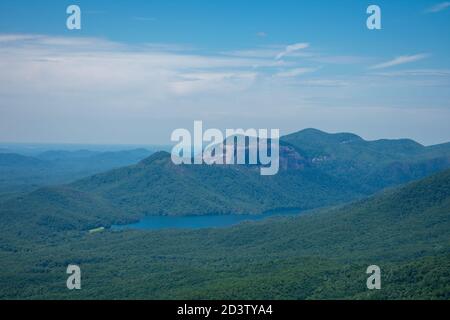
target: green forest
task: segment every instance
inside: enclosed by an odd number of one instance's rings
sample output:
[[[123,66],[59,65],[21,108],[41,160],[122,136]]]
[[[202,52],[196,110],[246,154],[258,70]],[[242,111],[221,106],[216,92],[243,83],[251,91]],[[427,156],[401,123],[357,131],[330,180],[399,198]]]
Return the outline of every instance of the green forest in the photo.
[[[165,153],[157,153],[136,164],[88,177],[66,185],[46,187],[5,200],[0,205],[0,299],[450,299],[450,170],[441,170],[447,151],[407,143],[401,147],[385,142],[398,152],[393,160],[393,152],[356,138],[355,157],[347,158],[340,154],[341,140],[350,138],[324,135],[324,145],[313,144],[334,161],[324,164],[312,165],[318,151],[302,142],[304,151],[286,138],[285,148],[291,148],[303,156],[295,156],[295,166],[290,153],[283,173],[262,183],[254,168],[186,167],[172,167]],[[226,228],[208,228],[196,230],[111,230],[111,224],[134,221],[147,214],[197,214],[241,212],[250,211],[255,214],[283,206],[306,212],[297,216],[275,217],[256,222],[248,222]],[[66,287],[66,269],[69,264],[79,265],[82,271],[82,289],[70,291]],[[366,267],[374,264],[381,267],[382,290],[368,290],[366,286]],[[392,174],[384,180],[372,178],[387,168],[398,173],[394,183]],[[354,168],[344,178],[342,172],[350,166]],[[371,170],[363,169],[372,162]],[[223,209],[217,213],[218,202]],[[406,158],[405,153],[416,154]],[[328,141],[329,137],[339,142]]]

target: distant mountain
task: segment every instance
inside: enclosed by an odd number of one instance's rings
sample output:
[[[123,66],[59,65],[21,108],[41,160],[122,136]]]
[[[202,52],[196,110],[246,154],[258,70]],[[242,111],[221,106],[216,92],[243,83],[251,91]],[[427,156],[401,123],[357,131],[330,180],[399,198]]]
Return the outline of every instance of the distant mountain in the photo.
[[[34,157],[26,156],[18,154],[10,153],[0,153],[0,170],[2,169],[9,168],[13,169],[18,168],[28,168],[26,169],[47,167],[50,165],[47,162]]]
[[[9,195],[19,191],[30,191],[40,186],[45,182],[51,180],[47,173],[52,169],[52,164],[47,161],[34,157],[11,153],[0,153],[0,202],[4,196],[8,197]]]
[[[48,161],[56,161],[78,159],[85,159],[93,156],[99,153],[99,152],[92,151],[86,150],[68,151],[64,150],[49,150],[36,155],[37,158]]]
[[[358,182],[361,192],[369,194],[381,189],[418,179],[450,167],[450,144],[426,147],[412,140],[408,139],[367,141],[352,133],[345,133],[329,134],[316,129],[306,129],[284,137],[281,140],[292,145],[320,171],[342,179],[348,183]]]
[[[310,157],[327,156],[333,159],[344,160],[356,160],[366,162],[397,160],[403,157],[409,157],[426,152],[426,147],[412,140],[408,139],[389,140],[385,139],[372,141],[367,141],[352,133],[341,133],[331,134],[315,129],[307,129],[282,137],[283,141],[287,142],[301,149]],[[450,147],[446,151],[450,153]]]
[[[261,176],[258,166],[218,165],[185,165],[177,166],[172,163],[169,153],[159,152],[133,166],[122,168],[80,180],[69,186],[73,188],[98,195],[112,203],[115,207],[125,210],[153,215],[207,214],[260,213],[264,211],[283,207],[307,209],[351,199],[355,194],[352,189],[333,177],[315,170],[301,170],[302,160],[295,158],[290,153],[284,162],[289,163],[296,169],[285,169],[273,177]]]
[[[341,133],[331,134],[315,129],[306,129],[283,137],[282,140],[302,150],[309,157],[325,157],[329,160],[358,162],[362,164],[376,164],[381,165],[395,161],[399,161],[424,160],[441,156],[450,156],[450,143],[427,147],[409,139],[398,139],[394,140],[384,139],[372,141],[367,141],[356,135],[351,133]]]
[[[90,158],[91,163],[96,163],[103,167],[106,165],[112,168],[116,168],[129,165],[131,164],[135,164],[149,156],[155,152],[153,151],[141,148],[137,149],[128,150],[120,151],[113,151],[97,153]]]
[[[0,193],[31,191],[40,186],[45,186],[66,183],[86,176],[116,168],[125,166],[136,163],[152,154],[152,151],[144,149],[134,149],[125,151],[103,152],[85,150],[71,151],[64,151],[60,150],[48,151],[32,156],[8,153],[0,153]]]
[[[446,153],[446,154],[450,153],[450,142],[448,143],[446,143],[430,146],[426,148],[428,149],[430,154],[437,154]]]
[[[108,167],[117,166],[123,166],[135,163],[149,156],[153,152],[146,149],[141,148],[135,149],[120,151],[114,151],[102,152],[86,150],[69,151],[61,150],[55,150],[47,151],[37,155],[36,158],[52,162],[56,165],[62,166],[75,165],[79,167],[88,165],[93,166],[104,166],[106,162]]]
[[[47,230],[85,229],[101,225],[105,226],[122,221],[131,221],[145,215],[187,215],[258,213],[280,207],[306,209],[347,201],[355,197],[355,193],[347,186],[332,177],[319,172],[307,170],[285,170],[272,177],[262,177],[257,166],[223,166],[187,165],[177,166],[172,163],[169,152],[158,152],[135,165],[117,169],[83,179],[65,186],[40,189],[29,194],[0,204],[0,213],[4,214],[3,222],[6,216],[15,217],[7,223],[13,223],[17,217],[29,217],[28,223],[34,224]]]
[[[109,201],[115,207],[137,213],[155,215],[201,214],[258,213],[268,210],[283,208],[309,209],[342,202],[371,194],[383,188],[393,186],[423,177],[446,168],[450,167],[450,153],[445,149],[440,152],[433,151],[411,140],[382,140],[369,142],[353,134],[329,134],[311,128],[282,138],[280,144],[280,173],[271,177],[261,177],[257,166],[242,166],[230,165],[226,166],[188,165],[176,166],[172,164],[168,153],[160,152],[142,161],[137,165],[119,169],[90,177],[71,184],[72,188],[95,194]]]
[[[4,204],[4,210],[14,212],[16,216],[23,215],[16,208],[32,208],[38,217],[42,214],[48,219],[65,219],[51,200],[58,197],[69,203],[75,203],[80,194],[88,198],[93,209],[77,212],[80,218],[77,223],[67,226],[74,229],[85,229],[101,222],[105,226],[122,221],[129,221],[145,215],[188,215],[258,213],[278,209],[294,209],[304,210],[338,204],[370,195],[384,188],[394,186],[418,179],[450,167],[450,151],[444,146],[437,148],[423,146],[411,140],[388,140],[366,141],[356,135],[348,133],[330,134],[313,129],[308,129],[282,138],[280,144],[280,172],[274,176],[261,176],[257,165],[242,166],[238,165],[173,165],[168,152],[158,152],[134,165],[123,167],[88,177],[62,187],[39,190],[39,205],[36,200],[36,193],[21,197],[19,206],[14,199]],[[96,206],[104,209],[95,211]],[[49,201],[45,201],[47,192]],[[45,212],[37,208],[46,208]]]

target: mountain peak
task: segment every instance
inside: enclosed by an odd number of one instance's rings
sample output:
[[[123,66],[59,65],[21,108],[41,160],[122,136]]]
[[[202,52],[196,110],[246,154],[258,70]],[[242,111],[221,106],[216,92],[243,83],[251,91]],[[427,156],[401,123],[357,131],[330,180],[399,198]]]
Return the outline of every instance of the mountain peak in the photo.
[[[300,134],[321,134],[325,135],[330,134],[326,132],[315,128],[306,128],[301,130],[295,133]]]
[[[357,141],[365,141],[361,137],[355,134],[346,132],[338,133],[329,133],[313,128],[307,128],[300,131],[291,134],[284,137],[287,141],[294,139],[297,140],[297,139],[312,142],[317,142],[338,143],[347,143]]]
[[[160,160],[164,160],[168,158],[170,158],[171,154],[169,152],[165,151],[157,151],[148,157],[140,161],[139,164],[144,165],[148,165],[156,161]]]

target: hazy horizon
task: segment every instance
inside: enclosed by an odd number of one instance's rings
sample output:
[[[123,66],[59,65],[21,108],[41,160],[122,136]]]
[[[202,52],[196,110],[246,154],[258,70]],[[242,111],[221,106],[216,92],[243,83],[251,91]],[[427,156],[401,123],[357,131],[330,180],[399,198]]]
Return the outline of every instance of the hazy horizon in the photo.
[[[450,8],[431,1],[378,1],[382,14],[382,30],[369,30],[366,26],[368,1],[340,3],[336,1],[314,2],[284,1],[282,7],[275,2],[247,3],[230,1],[162,2],[135,1],[132,6],[127,2],[77,1],[82,13],[82,30],[68,30],[66,25],[68,1],[17,1],[4,0],[0,5],[0,141],[23,143],[140,144],[168,144],[172,130],[192,127],[194,120],[202,120],[207,128],[277,128],[283,135],[310,127],[329,132],[352,132],[368,140],[409,138],[426,145],[450,142],[450,46],[448,38]]]
[[[123,147],[124,148],[140,147],[147,148],[156,148],[160,147],[162,148],[171,146],[177,143],[175,142],[171,142],[170,139],[164,143],[137,143],[129,142],[119,143],[111,142],[107,143],[97,142],[64,142],[46,141],[42,142],[26,141],[17,142],[5,141],[0,141],[0,148],[9,145],[25,145],[33,146],[31,145],[42,146],[73,146],[75,149],[78,145],[80,147],[84,146],[89,147],[107,147],[109,146],[117,148]],[[367,138],[357,133],[358,132],[342,131],[332,132],[323,130],[316,128],[304,128],[299,130],[291,132],[285,134],[281,134],[281,137],[285,136],[308,129],[314,129],[330,134],[349,133],[357,135],[366,141],[387,140],[398,140],[407,139],[412,140],[424,146],[430,146],[448,143],[450,143],[450,139],[435,143],[427,144],[413,138],[404,136],[392,137],[383,137],[383,136],[372,138]],[[238,129],[237,127],[232,129]],[[246,127],[241,129],[247,129]]]

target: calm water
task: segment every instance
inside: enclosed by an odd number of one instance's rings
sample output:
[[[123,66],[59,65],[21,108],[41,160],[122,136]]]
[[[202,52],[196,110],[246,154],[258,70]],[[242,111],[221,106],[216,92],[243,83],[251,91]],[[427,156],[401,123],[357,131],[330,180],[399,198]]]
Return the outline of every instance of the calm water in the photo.
[[[274,212],[257,215],[220,215],[198,216],[183,216],[179,217],[171,216],[148,216],[136,223],[118,226],[119,225],[112,226],[112,230],[137,229],[152,230],[177,228],[178,229],[192,229],[209,228],[213,227],[217,228],[233,226],[246,221],[257,221],[273,217],[288,216],[299,215],[300,211],[281,211],[279,212]]]

